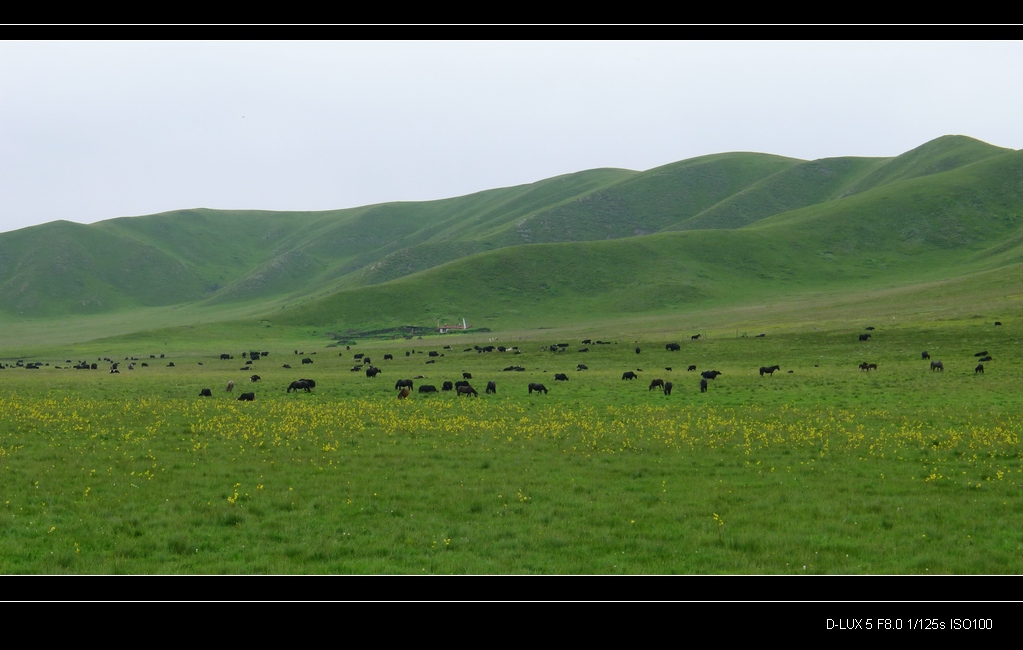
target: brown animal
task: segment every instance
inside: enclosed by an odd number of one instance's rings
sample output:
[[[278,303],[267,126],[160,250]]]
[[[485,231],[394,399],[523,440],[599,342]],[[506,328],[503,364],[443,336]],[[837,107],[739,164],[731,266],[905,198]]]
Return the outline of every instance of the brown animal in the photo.
[[[457,386],[456,393],[457,396],[467,395],[478,396],[478,392],[470,386],[466,385]]]
[[[408,387],[404,387],[399,393],[398,395],[398,399],[404,399],[408,397],[410,393],[410,389]]]

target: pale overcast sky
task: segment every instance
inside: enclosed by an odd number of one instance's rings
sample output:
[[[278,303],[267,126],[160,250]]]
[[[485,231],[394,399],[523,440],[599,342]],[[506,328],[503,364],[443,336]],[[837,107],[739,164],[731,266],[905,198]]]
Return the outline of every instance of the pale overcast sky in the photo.
[[[0,232],[64,218],[82,223],[194,207],[231,209],[324,210],[395,201],[446,198],[604,166],[643,170],[696,156],[732,151],[755,151],[808,159],[839,156],[895,156],[943,134],[963,134],[1006,148],[1023,149],[1023,42],[819,42],[483,41],[428,42],[0,41]]]

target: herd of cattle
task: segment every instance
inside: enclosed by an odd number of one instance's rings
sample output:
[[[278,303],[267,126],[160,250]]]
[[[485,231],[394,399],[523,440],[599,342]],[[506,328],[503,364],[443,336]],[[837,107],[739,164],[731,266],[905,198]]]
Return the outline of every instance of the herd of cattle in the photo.
[[[463,372],[460,381],[444,381],[439,389],[433,384],[422,384],[417,387],[420,394],[452,392],[457,396],[478,397],[479,393],[470,385],[471,373]],[[350,370],[364,372],[367,378],[375,378],[384,371],[373,365],[371,359],[363,353],[355,353],[352,358],[358,363]],[[101,361],[108,362],[111,374],[119,374],[121,362],[104,356],[95,362],[80,361],[66,368],[97,370]],[[398,393],[398,399],[407,399],[415,388],[413,380],[426,379],[422,374],[410,379],[398,379],[393,387]],[[476,345],[462,351],[482,354],[494,352],[520,354],[518,347]],[[316,380],[303,378],[290,382],[286,393],[311,393],[316,386]],[[269,351],[249,351],[241,353],[247,360],[241,370],[248,371],[253,368],[253,362],[269,357]],[[724,374],[717,370],[704,370],[700,375],[700,392],[708,392],[709,382]],[[673,382],[655,378],[649,383],[648,392],[657,389],[670,396],[674,387]],[[0,364],[0,369],[12,368],[38,369],[50,363],[17,361],[14,365]],[[984,362],[993,361],[987,349],[973,354],[980,362],[974,369],[975,375],[984,373]],[[932,360],[928,351],[922,351],[921,358],[930,362],[930,371],[944,372],[944,365],[941,360]],[[541,352],[563,353],[571,346],[567,342],[540,347]],[[548,394],[548,388],[542,383],[528,382],[526,394],[539,393]],[[759,367],[760,376],[772,376],[781,370],[780,364]],[[140,362],[138,357],[125,357],[128,370],[134,370],[137,362],[140,367],[148,367],[148,363]],[[429,365],[446,356],[444,352],[432,350],[427,353]],[[623,372],[621,379],[625,381],[636,380],[642,368]],[[862,372],[878,371],[878,364],[865,361],[858,366]],[[301,365],[314,364],[312,357],[295,349],[294,355],[301,356]],[[255,401],[255,392],[242,392],[237,401]],[[497,394],[496,382],[491,380],[486,383],[485,394]],[[669,352],[681,352],[681,344],[668,342],[664,349]],[[570,380],[567,373],[554,373],[553,377],[555,382],[566,382]],[[611,345],[606,341],[594,340],[582,340],[583,345]],[[522,365],[504,367],[502,371],[526,371]],[[213,397],[213,389],[203,388],[200,392],[200,397]],[[422,355],[425,351],[405,350],[405,356]],[[234,380],[228,382],[225,389],[229,394],[233,392],[235,384]],[[260,375],[252,374],[248,378],[252,384],[261,381]],[[233,354],[220,354],[220,360],[234,360]],[[577,372],[590,369],[587,365],[579,363],[576,367]],[[872,334],[859,334],[859,341],[868,341]],[[394,360],[393,354],[383,354],[383,361]],[[687,372],[697,371],[697,365],[687,365]],[[590,347],[580,347],[577,352],[588,352]],[[702,336],[698,334],[691,337],[694,342]],[[636,354],[641,354],[641,347],[635,347]],[[168,362],[166,367],[174,367],[174,362]],[[157,355],[149,355],[149,359],[158,359]],[[283,368],[290,369],[290,364],[283,364]],[[672,372],[669,365],[664,371]],[[444,350],[451,351],[449,344]],[[58,370],[66,367],[57,365]]]

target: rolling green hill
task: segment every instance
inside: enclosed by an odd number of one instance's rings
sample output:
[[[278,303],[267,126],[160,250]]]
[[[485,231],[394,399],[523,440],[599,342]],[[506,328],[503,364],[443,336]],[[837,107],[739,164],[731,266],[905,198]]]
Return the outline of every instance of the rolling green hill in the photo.
[[[325,212],[223,211],[200,209],[114,219],[87,226],[62,221],[0,234],[0,318],[7,321],[87,315],[138,318],[140,329],[152,327],[152,309],[176,307],[203,323],[261,313],[268,323],[361,330],[466,317],[476,326],[525,327],[740,304],[818,292],[860,292],[944,280],[1013,267],[1023,261],[1023,154],[960,136],[944,136],[894,158],[839,158],[805,161],[758,153],[732,153],[694,158],[642,172],[602,168],[440,201],[392,203]]]

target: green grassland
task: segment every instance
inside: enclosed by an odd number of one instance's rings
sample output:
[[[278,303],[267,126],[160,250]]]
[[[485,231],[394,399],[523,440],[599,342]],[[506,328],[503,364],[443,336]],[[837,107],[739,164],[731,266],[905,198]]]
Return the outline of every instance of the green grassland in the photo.
[[[64,369],[61,355],[31,357],[50,366],[0,370],[0,486],[0,571],[11,573],[1011,573],[1020,571],[1023,539],[1014,523],[1022,509],[1020,314],[995,327],[990,316],[911,324],[876,319],[871,339],[861,343],[862,323],[827,329],[784,320],[785,311],[774,311],[769,334],[699,330],[653,318],[645,322],[607,323],[602,345],[580,343],[588,327],[359,342],[348,349],[309,329],[252,344],[198,342],[183,329],[153,339],[111,338],[76,350],[120,360],[121,372]],[[481,396],[458,398],[448,391],[396,400],[395,380],[426,375],[415,386],[459,380],[467,371]],[[702,394],[690,365],[723,372]],[[288,383],[303,376],[318,381],[312,393],[287,393]],[[355,352],[368,355],[383,374],[367,378]],[[647,388],[655,377],[675,383],[671,396]],[[270,352],[248,367],[239,355],[250,348]],[[473,345],[506,345],[519,351],[478,353]],[[983,374],[973,373],[981,349],[993,355]],[[945,372],[931,372],[923,350],[945,363]],[[136,356],[150,365],[128,371],[123,356]],[[543,382],[550,393],[527,395],[529,382]],[[723,324],[740,325],[733,312],[719,312]],[[781,365],[773,376],[760,376],[760,365]],[[237,402],[238,392],[255,391],[255,402]],[[541,349],[556,342],[570,343],[562,353]],[[486,381],[496,381],[496,395],[483,394]],[[862,361],[878,363],[877,371],[858,370]],[[621,380],[624,371],[638,371],[638,381]],[[668,352],[666,342],[680,342],[681,352]]]

